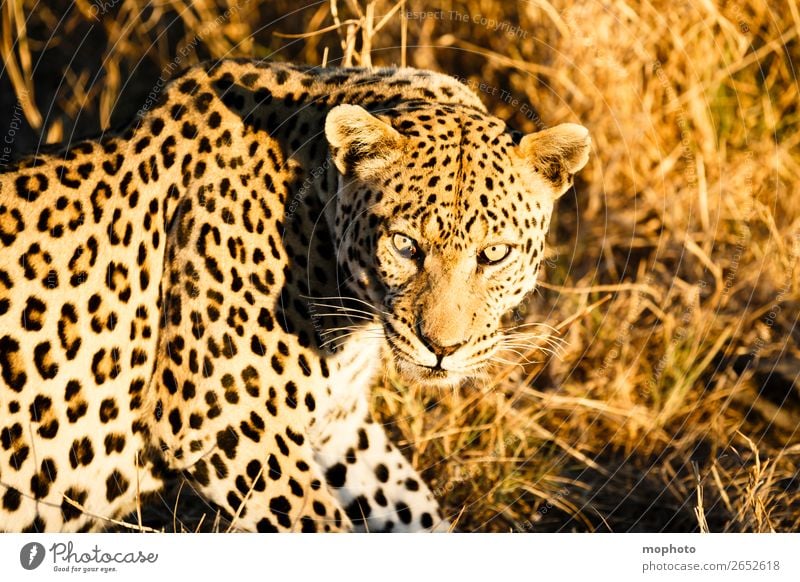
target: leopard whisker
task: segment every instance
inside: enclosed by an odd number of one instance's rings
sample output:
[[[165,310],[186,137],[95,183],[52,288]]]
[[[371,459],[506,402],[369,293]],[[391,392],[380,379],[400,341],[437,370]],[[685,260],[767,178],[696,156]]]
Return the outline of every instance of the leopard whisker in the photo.
[[[506,328],[505,327],[502,331],[506,332],[513,331],[527,327],[542,327],[556,333],[560,333],[559,329],[553,326],[545,323],[539,322],[529,322],[525,323]]]
[[[381,313],[388,316],[391,315],[387,312],[378,308],[372,304],[364,300],[357,298],[353,297],[335,296],[320,296],[316,297],[308,296],[301,295],[301,297],[309,299],[314,299],[329,300],[345,302],[353,301],[361,304],[378,313]],[[347,306],[342,305],[343,308]]]
[[[524,361],[517,361],[509,360],[502,358],[498,356],[492,356],[489,361],[505,365],[517,366],[521,366],[527,364],[538,363],[535,361],[528,360]]]
[[[338,336],[330,339],[319,346],[322,348],[324,348],[330,345],[333,345],[332,349],[337,350],[341,347],[346,343],[349,336],[353,335],[352,333],[350,334],[346,334],[342,336]],[[381,336],[376,335],[374,336],[364,336],[358,339],[368,341],[379,341],[383,339]]]
[[[344,331],[349,331],[354,333],[367,328],[363,328],[354,326],[339,326],[341,327],[329,328],[324,330],[318,333],[322,337],[339,332]]]
[[[501,346],[501,348],[517,348],[529,351],[540,351],[555,354],[563,354],[564,350],[561,346],[555,345],[541,344],[522,342],[504,342]]]
[[[323,343],[319,344],[322,349],[334,343],[334,342],[341,341],[343,343],[350,337],[359,333],[360,330],[355,330],[326,339]],[[374,340],[382,339],[382,336],[377,334],[367,334],[360,337],[360,339],[371,340],[376,339]]]
[[[559,358],[563,355],[561,351],[543,346],[534,346],[523,344],[504,344],[501,349],[510,351],[514,351],[516,349],[522,350],[526,353],[541,352]]]
[[[313,313],[312,316],[329,317],[338,317],[347,318],[358,319],[366,321],[374,321],[376,317],[372,316],[360,315],[361,314],[353,313],[342,312],[340,313],[327,312],[323,313]]]
[[[533,332],[513,332],[503,334],[504,337],[517,337],[524,338],[543,339],[547,339],[556,342],[567,343],[567,340],[558,336],[551,334],[541,334]]]
[[[533,363],[537,360],[533,360],[529,357],[533,354],[523,352],[513,349],[508,349],[504,350],[515,354],[518,358],[518,363],[527,364]]]
[[[334,304],[316,303],[309,303],[309,305],[313,307],[318,308],[330,309],[336,312],[349,312],[366,315],[373,317],[377,315],[376,313],[353,307],[338,305]]]
[[[518,333],[504,335],[501,341],[505,343],[509,341],[520,343],[527,343],[531,345],[538,345],[539,343],[543,343],[554,348],[562,348],[568,343],[567,340],[550,335],[546,335]]]

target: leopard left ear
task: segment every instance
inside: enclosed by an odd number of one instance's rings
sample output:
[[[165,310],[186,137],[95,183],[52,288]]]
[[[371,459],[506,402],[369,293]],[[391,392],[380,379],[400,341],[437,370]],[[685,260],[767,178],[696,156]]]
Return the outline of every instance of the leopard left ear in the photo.
[[[325,125],[325,134],[331,148],[332,157],[336,166],[344,176],[356,171],[363,175],[369,174],[370,170],[376,170],[393,161],[401,155],[403,136],[390,125],[357,105],[344,104],[335,107],[327,114]]]
[[[558,198],[572,185],[573,176],[585,166],[588,160],[591,142],[588,130],[579,124],[566,123],[534,133],[525,135],[521,140],[519,147],[522,154],[537,174],[541,176],[551,184]]]

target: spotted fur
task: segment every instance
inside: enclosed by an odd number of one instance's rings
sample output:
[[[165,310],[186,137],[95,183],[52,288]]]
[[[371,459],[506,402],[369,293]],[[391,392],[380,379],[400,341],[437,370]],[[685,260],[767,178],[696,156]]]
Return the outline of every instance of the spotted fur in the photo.
[[[499,346],[501,316],[533,289],[554,200],[569,187],[573,175],[586,163],[590,143],[585,129],[571,124],[521,137],[491,115],[467,88],[445,75],[410,69],[325,69],[235,61],[191,68],[167,86],[159,104],[124,132],[26,159],[0,176],[0,529],[8,531],[100,530],[161,490],[167,477],[177,471],[233,520],[235,528],[256,531],[416,531],[448,528],[428,487],[369,414],[368,389],[386,351],[388,361],[411,380],[448,385],[479,372]]]

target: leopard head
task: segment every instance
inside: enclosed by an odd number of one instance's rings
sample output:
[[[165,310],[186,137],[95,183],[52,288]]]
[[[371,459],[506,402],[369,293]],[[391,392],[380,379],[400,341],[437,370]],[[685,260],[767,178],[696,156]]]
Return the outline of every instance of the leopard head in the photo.
[[[339,176],[334,223],[338,262],[350,291],[373,307],[399,371],[409,379],[448,386],[480,373],[504,344],[503,315],[516,306],[535,288],[554,202],[571,186],[574,175],[587,163],[591,142],[586,128],[568,123],[520,137],[500,120],[469,106],[418,103],[372,113],[357,105],[338,105],[327,114],[325,132]]]

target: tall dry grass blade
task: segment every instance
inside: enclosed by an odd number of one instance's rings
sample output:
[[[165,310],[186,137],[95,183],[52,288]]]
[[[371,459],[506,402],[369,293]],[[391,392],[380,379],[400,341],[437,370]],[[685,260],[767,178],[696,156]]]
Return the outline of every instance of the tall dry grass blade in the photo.
[[[7,0],[0,5],[2,20],[0,40],[0,56],[5,64],[5,68],[19,104],[28,122],[34,130],[40,130],[42,126],[42,117],[35,103],[34,96],[35,90],[31,73],[31,59],[22,0]]]
[[[704,506],[703,487],[698,465],[696,461],[692,461],[692,467],[695,479],[696,487],[696,502],[694,508],[695,517],[696,517],[699,530],[702,533],[709,533],[709,528],[706,518]]]

